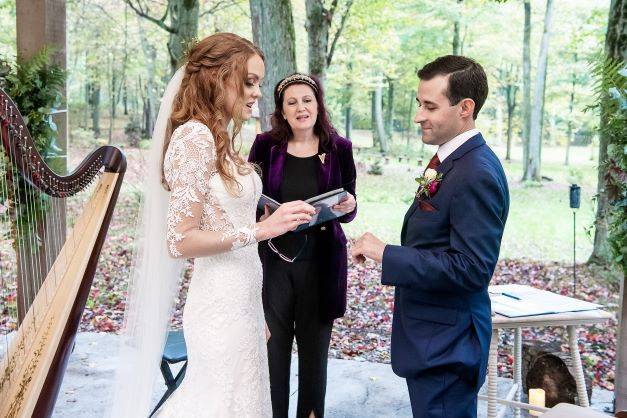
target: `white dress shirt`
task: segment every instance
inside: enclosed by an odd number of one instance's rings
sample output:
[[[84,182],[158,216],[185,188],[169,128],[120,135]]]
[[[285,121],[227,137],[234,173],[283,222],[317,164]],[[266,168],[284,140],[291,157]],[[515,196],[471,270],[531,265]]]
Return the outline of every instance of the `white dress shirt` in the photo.
[[[443,144],[439,146],[437,151],[438,159],[442,162],[458,148],[469,139],[476,135],[480,133],[478,129],[471,129],[460,134]]]

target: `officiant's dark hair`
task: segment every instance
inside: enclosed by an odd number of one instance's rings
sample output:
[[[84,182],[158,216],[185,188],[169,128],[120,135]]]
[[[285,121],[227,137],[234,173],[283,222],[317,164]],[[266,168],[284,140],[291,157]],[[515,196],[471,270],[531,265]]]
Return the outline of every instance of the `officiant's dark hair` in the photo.
[[[274,92],[275,109],[271,117],[271,129],[269,132],[270,137],[280,143],[285,143],[294,135],[289,124],[284,118],[282,113],[283,105],[284,93],[287,87],[296,84],[303,84],[311,87],[318,105],[318,114],[316,122],[314,126],[314,133],[318,136],[320,147],[325,153],[329,151],[335,146],[331,138],[337,133],[331,122],[325,105],[323,85],[315,75],[305,75],[305,78],[312,80],[317,88],[315,88],[308,82],[296,80],[290,82],[287,86],[283,85],[284,81],[294,78],[302,74],[295,73],[279,81],[275,87]]]
[[[440,75],[445,76],[450,75],[448,89],[445,93],[451,105],[455,105],[465,98],[469,98],[473,100],[475,104],[473,115],[475,120],[486,99],[488,94],[488,85],[486,73],[480,64],[468,57],[456,55],[445,55],[427,64],[421,69],[417,71],[418,77],[422,80],[430,80],[435,77]]]

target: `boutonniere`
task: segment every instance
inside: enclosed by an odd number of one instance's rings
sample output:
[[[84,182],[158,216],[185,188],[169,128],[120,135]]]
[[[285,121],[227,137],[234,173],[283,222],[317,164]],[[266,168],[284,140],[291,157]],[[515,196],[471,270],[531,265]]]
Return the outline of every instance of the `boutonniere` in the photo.
[[[415,180],[418,184],[418,188],[415,195],[417,199],[423,197],[429,198],[433,196],[438,191],[443,175],[432,168],[428,168],[421,177],[417,177]]]
[[[325,162],[326,153],[323,153],[318,155],[322,164],[326,163]]]

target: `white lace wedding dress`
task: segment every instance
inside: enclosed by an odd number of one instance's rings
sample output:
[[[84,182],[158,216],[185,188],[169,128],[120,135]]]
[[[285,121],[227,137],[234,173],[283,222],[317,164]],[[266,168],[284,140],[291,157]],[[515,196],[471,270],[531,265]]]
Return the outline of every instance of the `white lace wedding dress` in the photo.
[[[185,234],[180,232],[180,225],[195,222],[198,230],[219,232],[217,242],[209,245],[226,246],[226,251],[215,255],[196,258],[183,316],[183,325],[189,361],[185,377],[181,385],[166,402],[157,414],[158,418],[233,417],[271,417],[271,407],[264,318],[261,298],[262,284],[262,269],[254,236],[255,213],[262,187],[260,178],[254,171],[246,175],[235,175],[242,188],[238,196],[230,195],[215,167],[215,146],[209,129],[199,122],[191,121],[175,129],[164,162],[165,177],[171,189],[168,213],[168,244],[171,255],[184,257],[196,243],[185,243]]]

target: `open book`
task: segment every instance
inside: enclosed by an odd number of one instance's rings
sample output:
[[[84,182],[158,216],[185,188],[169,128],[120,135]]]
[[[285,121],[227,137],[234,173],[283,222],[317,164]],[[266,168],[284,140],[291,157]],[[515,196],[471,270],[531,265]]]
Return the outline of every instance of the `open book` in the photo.
[[[592,310],[599,309],[601,305],[584,301],[523,285],[508,284],[506,285],[495,285],[489,286],[489,293],[493,311],[504,316],[512,318],[519,317],[543,315]]]
[[[294,232],[300,231],[325,222],[335,219],[344,215],[345,213],[339,211],[335,211],[331,208],[345,199],[347,195],[347,193],[344,189],[340,188],[305,200],[305,202],[311,205],[316,209],[316,213],[312,218],[309,224],[301,224]],[[264,211],[264,207],[268,206],[272,214],[281,204],[275,200],[263,194],[262,194],[257,207],[259,210]]]

